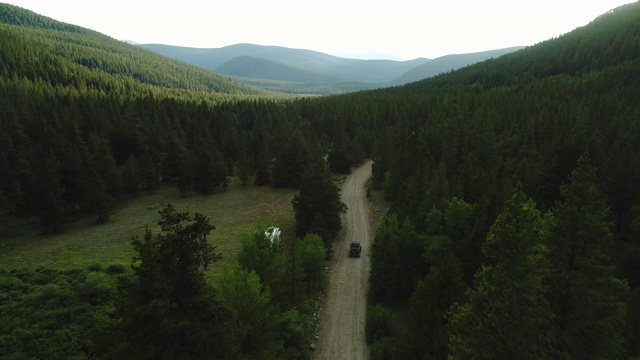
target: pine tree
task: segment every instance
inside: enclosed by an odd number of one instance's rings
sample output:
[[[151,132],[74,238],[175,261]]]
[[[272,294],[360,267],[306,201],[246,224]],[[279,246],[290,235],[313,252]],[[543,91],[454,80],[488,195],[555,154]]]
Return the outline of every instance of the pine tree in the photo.
[[[83,203],[83,207],[91,213],[96,214],[98,223],[104,223],[110,218],[115,201],[121,190],[122,186],[120,172],[111,153],[110,146],[107,139],[100,137],[94,133],[89,134],[88,148],[88,152],[82,155],[83,178],[82,183]]]
[[[138,166],[141,184],[140,185],[141,188],[151,193],[157,189],[159,185],[160,179],[160,174],[158,169],[158,165],[151,154],[147,152],[143,152],[140,156],[138,160]]]
[[[195,158],[195,165],[193,171],[193,182],[195,191],[205,194],[211,193],[216,185],[216,177],[215,170],[216,172],[213,155],[209,149],[203,147],[196,151]]]
[[[256,170],[255,177],[254,181],[256,185],[267,185],[270,181],[270,164],[269,160],[264,155],[260,154],[256,160]]]
[[[460,266],[457,260],[453,255],[445,256],[440,264],[432,268],[428,275],[419,282],[410,300],[410,304],[406,316],[406,323],[398,337],[397,350],[395,358],[400,359],[447,359],[448,351],[448,320],[446,315],[452,305],[464,301],[466,287],[463,281]]]
[[[427,245],[427,239],[418,235],[412,223],[408,220],[401,224],[395,214],[387,215],[377,229],[375,238],[371,248],[371,262],[370,279],[371,291],[376,301],[388,305],[396,304],[408,298],[413,290],[415,283],[425,275],[427,270],[427,264],[424,252]]]
[[[396,215],[393,213],[386,216],[378,227],[375,234],[375,238],[371,246],[371,255],[370,284],[371,293],[376,302],[388,305],[393,303],[393,301],[400,292],[400,283],[397,281],[402,272],[402,260],[398,251],[398,242],[397,240],[400,226]]]
[[[346,205],[341,201],[339,190],[332,181],[330,173],[321,158],[311,162],[307,170],[303,176],[299,194],[295,195],[292,203],[294,208],[296,221],[296,236],[301,238],[310,233],[318,234],[322,237],[326,247],[330,248],[331,242],[341,229],[341,215],[346,212]]]
[[[207,236],[214,227],[204,215],[197,213],[193,216],[186,212],[177,212],[172,205],[167,205],[160,211],[161,217],[159,223],[162,232],[154,235],[148,229],[143,238],[133,236],[132,243],[137,254],[134,259],[133,274],[122,278],[118,288],[119,298],[117,313],[121,319],[106,335],[111,337],[108,355],[112,358],[186,359],[201,358],[232,358],[231,349],[232,339],[226,327],[231,317],[229,311],[220,301],[205,280],[203,269],[220,258],[212,245],[208,243]]]
[[[127,159],[122,167],[122,180],[125,193],[131,195],[136,196],[140,188],[142,182],[141,180],[139,168],[139,163],[137,159],[134,155],[130,155]]]
[[[294,131],[288,139],[282,151],[275,161],[272,174],[273,180],[273,186],[278,187],[298,187],[309,161],[310,155],[309,147],[306,141],[300,131]]]
[[[170,181],[176,183],[181,193],[186,192],[186,188],[189,184],[191,180],[190,167],[190,155],[185,145],[180,141],[176,135],[172,133],[168,138],[164,151],[162,166],[162,176],[164,181]]]
[[[325,277],[326,257],[326,250],[321,237],[315,234],[307,234],[302,240],[297,249],[300,253],[300,264],[305,273],[305,277],[308,288],[309,294],[313,294],[317,291],[323,288],[323,281]]]
[[[33,180],[33,190],[37,193],[38,214],[40,226],[43,233],[48,234],[53,234],[59,232],[64,222],[66,204],[63,199],[63,189],[60,179],[60,175],[59,164],[53,153],[52,149],[48,148],[35,159],[31,162],[37,167],[32,170]]]
[[[621,354],[623,347],[622,331],[626,314],[624,300],[628,289],[627,285],[616,276],[616,271],[609,258],[612,245],[612,237],[611,230],[613,225],[604,194],[599,190],[589,154],[585,153],[578,160],[576,169],[571,173],[568,184],[561,186],[562,200],[556,203],[554,210],[556,221],[549,243],[551,265],[549,294],[555,315],[555,325],[558,336],[556,347],[564,354],[573,359],[613,359]]]
[[[451,329],[449,350],[451,359],[547,359],[553,357],[551,324],[552,314],[549,304],[545,298],[545,289],[543,279],[549,267],[544,258],[545,252],[543,243],[548,235],[549,219],[541,216],[532,200],[527,200],[521,189],[507,202],[506,208],[491,227],[482,250],[487,260],[475,275],[474,288],[468,294],[468,302],[453,308],[450,314]]]

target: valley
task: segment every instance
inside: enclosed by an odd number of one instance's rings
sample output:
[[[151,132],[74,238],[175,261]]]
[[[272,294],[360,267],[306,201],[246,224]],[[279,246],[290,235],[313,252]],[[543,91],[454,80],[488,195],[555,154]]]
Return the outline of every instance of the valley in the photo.
[[[383,60],[366,60],[342,58],[310,50],[248,44],[237,44],[222,48],[200,49],[154,44],[142,44],[141,47],[180,61],[222,74],[230,76],[240,82],[264,88],[268,90],[296,94],[311,94],[318,95],[349,92],[401,85],[431,77],[519,50],[524,47],[516,47],[466,54],[454,54],[432,59],[421,58],[405,61]]]
[[[466,359],[495,358],[631,359],[640,357],[640,270],[640,51],[640,1],[610,10],[568,33],[519,49],[404,61],[345,59],[307,50],[240,44],[218,49],[177,48],[164,45],[134,45],[12,5],[0,4],[0,320],[0,358],[132,358],[307,359],[311,357],[373,359]],[[361,241],[360,258],[347,256],[351,240]],[[369,220],[368,198],[383,203]],[[279,226],[281,237],[264,230]]]

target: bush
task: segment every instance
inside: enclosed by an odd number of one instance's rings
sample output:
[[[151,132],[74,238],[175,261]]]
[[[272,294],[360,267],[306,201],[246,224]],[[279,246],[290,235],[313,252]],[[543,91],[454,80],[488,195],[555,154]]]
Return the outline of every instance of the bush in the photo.
[[[110,264],[106,269],[106,273],[111,275],[115,275],[122,274],[125,272],[125,268],[124,265],[118,264]]]
[[[97,272],[101,271],[102,267],[101,264],[95,263],[88,266],[87,269],[92,272]]]
[[[367,306],[366,321],[366,339],[369,344],[373,344],[385,337],[392,335],[391,322],[391,311],[380,303],[372,306]]]

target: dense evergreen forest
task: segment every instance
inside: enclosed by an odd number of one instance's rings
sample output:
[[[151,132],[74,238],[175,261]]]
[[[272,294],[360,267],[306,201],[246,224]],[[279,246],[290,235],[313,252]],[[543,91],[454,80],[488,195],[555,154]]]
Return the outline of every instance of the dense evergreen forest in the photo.
[[[165,208],[161,213],[162,233],[135,238],[133,245],[140,255],[132,272],[115,279],[123,270],[97,267],[71,272],[12,270],[2,272],[3,303],[0,342],[3,355],[30,357],[170,356],[184,358],[214,355],[225,358],[307,358],[312,299],[322,278],[317,269],[335,232],[335,215],[342,211],[328,172],[343,173],[366,158],[374,159],[373,183],[393,205],[378,227],[373,245],[367,330],[372,358],[424,358],[433,359],[528,358],[611,359],[640,357],[640,137],[640,2],[612,10],[571,33],[501,57],[403,87],[316,98],[288,99],[255,90],[83,29],[50,20],[12,6],[0,5],[0,219],[33,218],[45,235],[65,230],[66,223],[86,213],[105,223],[117,201],[169,183],[184,195],[194,192],[208,194],[225,187],[229,176],[236,175],[245,183],[300,188],[296,209],[298,248],[283,255],[259,234],[247,240],[237,268],[230,269],[221,284],[206,285],[200,272],[204,266],[215,266],[215,250],[206,246],[208,219]],[[27,310],[36,303],[56,314],[54,323]],[[49,355],[45,343],[72,343]],[[72,323],[60,307],[66,305],[78,315]],[[184,254],[183,261],[166,261],[171,253]],[[135,352],[136,344],[147,344],[148,353]],[[25,324],[38,320],[40,325],[30,333]],[[163,352],[164,347],[192,351],[187,353]],[[92,338],[79,340],[82,331],[91,331]],[[191,300],[188,307],[175,291]],[[141,323],[148,332],[134,332]]]

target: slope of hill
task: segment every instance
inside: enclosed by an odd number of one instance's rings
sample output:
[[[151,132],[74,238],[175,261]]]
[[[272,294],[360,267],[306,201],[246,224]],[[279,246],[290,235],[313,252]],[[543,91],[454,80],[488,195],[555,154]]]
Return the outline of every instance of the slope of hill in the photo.
[[[0,66],[0,71],[3,76],[11,76],[46,79],[53,84],[67,85],[83,83],[89,87],[98,83],[102,86],[123,86],[115,83],[124,83],[165,88],[233,94],[255,94],[266,93],[261,89],[242,85],[228,78],[200,68],[172,60],[136,46],[119,41],[94,31],[56,21],[12,5],[0,4],[0,36],[3,40],[0,46],[0,55],[3,60]]]
[[[277,46],[265,46],[250,44],[236,44],[220,48],[200,49],[153,44],[140,45],[157,53],[194,65],[207,69],[217,71],[219,66],[235,58],[247,56],[269,60],[292,66],[298,69],[309,71],[342,81],[378,82],[382,79],[388,82],[406,71],[430,60],[421,58],[409,61],[371,60],[350,59],[338,57],[315,51],[302,49],[294,49]]]
[[[217,67],[216,72],[234,77],[260,79],[293,82],[318,83],[329,83],[336,82],[338,79],[314,72],[297,68],[291,65],[284,64],[280,62],[249,56],[239,56]]]
[[[416,66],[392,81],[389,85],[400,85],[421,80],[464,67],[473,64],[501,56],[505,54],[523,49],[523,47],[511,47],[507,48],[466,54],[456,54],[448,55],[436,58],[427,63]]]
[[[450,74],[444,74],[431,79],[406,85],[406,90],[413,90],[427,86],[453,86],[458,84],[492,86],[510,84],[521,84],[552,76],[561,75],[574,76],[622,65],[629,61],[636,61],[640,56],[640,34],[640,24],[637,20],[640,12],[640,2],[625,5],[599,16],[587,25],[578,28],[562,36],[544,41],[516,52],[506,54],[496,59],[469,66]]]
[[[335,92],[342,92],[344,87],[336,84],[341,83],[360,84],[354,86],[354,90],[368,89],[382,86],[412,68],[430,61],[428,59],[420,58],[407,61],[347,59],[309,50],[288,48],[277,46],[265,46],[250,44],[239,44],[218,48],[203,49],[172,46],[157,44],[144,44],[140,46],[162,55],[182,61],[206,69],[237,76],[239,81],[246,82],[254,82],[258,80],[288,81],[301,78],[300,70],[307,72],[302,78],[309,77],[308,81],[301,81],[309,84],[307,93],[313,93],[319,84],[329,85],[333,83],[336,87]],[[264,64],[257,66],[257,60],[253,60],[249,66],[254,68],[245,70],[240,68],[244,65],[248,65],[246,56],[271,61],[268,66]],[[287,68],[295,74],[288,74],[282,71]],[[278,71],[273,71],[276,64],[280,64]],[[261,67],[265,72],[256,71]],[[230,72],[229,67],[235,69]],[[251,76],[246,75],[251,72]]]
[[[140,46],[171,58],[231,76],[242,82],[278,91],[300,93],[321,94],[363,90],[403,84],[433,76],[521,49],[523,47],[516,47],[459,55],[448,55],[432,60],[421,58],[407,61],[347,59],[309,50],[287,48],[276,46],[264,46],[249,44],[238,44],[220,48],[202,49],[153,44],[140,45]]]

